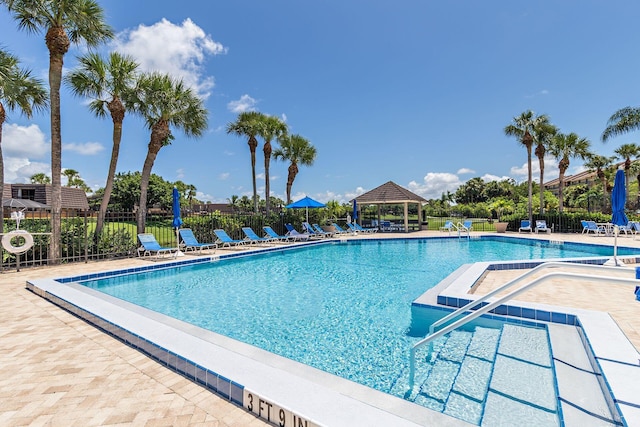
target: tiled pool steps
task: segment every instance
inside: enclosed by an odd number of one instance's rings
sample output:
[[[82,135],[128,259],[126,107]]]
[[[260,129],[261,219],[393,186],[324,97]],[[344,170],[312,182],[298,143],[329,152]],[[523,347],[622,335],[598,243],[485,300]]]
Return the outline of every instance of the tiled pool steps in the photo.
[[[472,331],[457,330],[435,341],[431,353],[428,345],[419,349],[417,355],[416,385],[411,395],[406,398],[418,404],[477,425],[487,424],[491,425],[504,420],[506,412],[518,417],[525,413],[533,425],[558,425],[557,403],[546,330],[506,324],[502,330],[477,326]],[[408,390],[408,373],[404,373],[394,387],[394,391]],[[519,373],[518,377],[513,376],[514,371]]]
[[[548,426],[564,424],[562,409],[572,402],[558,398],[554,378],[554,368],[558,361],[549,359],[549,340],[546,330],[510,324],[505,324],[502,330],[477,326],[469,331],[457,330],[435,341],[431,352],[428,345],[418,350],[417,359],[416,384],[411,394],[405,398],[426,407],[477,425],[504,425],[506,415],[516,425],[524,419],[531,425]],[[589,392],[595,396],[588,402],[584,401],[585,390],[577,383],[572,385],[583,389],[583,397],[579,403],[590,408],[578,408],[579,418],[587,423],[596,421],[601,425],[615,425],[594,374],[585,367],[580,372],[589,383]],[[408,372],[404,372],[393,387],[392,394],[400,395],[408,389]],[[577,367],[562,361],[564,369],[575,370]],[[577,421],[573,413],[568,415],[572,421]],[[567,425],[577,425],[570,421]],[[576,406],[570,408],[575,412]]]

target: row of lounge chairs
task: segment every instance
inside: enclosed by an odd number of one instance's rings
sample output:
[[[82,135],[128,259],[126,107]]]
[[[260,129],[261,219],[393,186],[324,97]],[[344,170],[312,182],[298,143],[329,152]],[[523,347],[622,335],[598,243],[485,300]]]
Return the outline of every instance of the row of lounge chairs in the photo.
[[[533,231],[536,233],[543,232],[547,233],[551,233],[553,229],[553,224],[551,228],[547,226],[546,220],[535,220],[535,228],[532,229],[531,222],[528,220],[521,220],[521,224],[518,231],[519,233],[525,231],[529,232]]]
[[[587,234],[592,233],[595,235],[610,235],[614,233],[613,224],[609,223],[597,223],[591,220],[582,220],[581,222],[582,228],[583,226],[582,234]],[[640,222],[633,221],[629,221],[627,225],[621,226],[618,227],[619,233],[623,233],[626,235],[632,234],[636,234],[640,232]]]
[[[286,235],[280,235],[270,226],[263,226],[264,236],[260,236],[250,227],[243,227],[244,239],[233,239],[222,229],[215,229],[216,241],[211,243],[199,242],[190,228],[183,228],[178,230],[179,247],[164,247],[160,245],[153,234],[149,233],[138,234],[139,247],[137,251],[139,256],[177,256],[180,250],[187,252],[200,252],[204,250],[214,250],[218,248],[235,247],[253,244],[290,243],[315,239],[331,237],[338,235],[374,232],[378,230],[363,228],[357,224],[347,224],[349,229],[344,229],[335,223],[332,224],[336,232],[324,231],[318,224],[311,224],[303,222],[304,232],[299,232],[290,224],[286,224],[287,231]]]

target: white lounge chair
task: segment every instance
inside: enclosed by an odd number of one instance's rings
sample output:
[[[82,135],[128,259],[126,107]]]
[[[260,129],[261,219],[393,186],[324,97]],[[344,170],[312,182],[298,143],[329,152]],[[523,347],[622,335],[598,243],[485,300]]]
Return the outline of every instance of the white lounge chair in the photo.
[[[535,231],[536,235],[539,231],[550,233],[552,232],[552,229],[548,227],[547,228],[546,220],[536,220],[536,224]]]

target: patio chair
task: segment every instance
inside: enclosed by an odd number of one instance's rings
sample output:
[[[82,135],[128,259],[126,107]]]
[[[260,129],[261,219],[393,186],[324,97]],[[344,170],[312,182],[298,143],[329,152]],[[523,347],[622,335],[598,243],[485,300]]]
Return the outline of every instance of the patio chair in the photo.
[[[285,226],[287,230],[286,236],[293,237],[300,240],[307,240],[312,237],[312,235],[306,232],[305,233],[301,233],[296,230],[292,225],[291,223],[286,223]]]
[[[313,224],[312,225],[313,229],[319,234],[324,235],[327,237],[334,237],[336,233],[337,232],[325,231],[319,224],[315,223]]]
[[[473,227],[473,223],[471,220],[467,220],[460,224],[458,226],[459,230],[462,231],[471,232]]]
[[[224,230],[220,229],[215,229],[214,232],[217,238],[216,244],[222,247],[235,247],[244,245],[247,242],[244,240],[240,240],[232,239]]]
[[[311,239],[315,238],[317,239],[329,237],[329,235],[323,232],[318,232],[310,223],[306,222],[302,222],[302,225],[304,229],[306,234],[308,234]]]
[[[363,227],[359,224],[358,223],[354,223],[353,225],[355,228],[357,230],[361,232],[368,233],[374,233],[378,231],[378,230],[379,229],[371,227],[373,228],[366,227],[368,228]]]
[[[336,223],[332,223],[332,225],[335,229],[336,230],[336,234],[340,235],[349,234],[354,234],[354,233],[348,230],[346,230],[341,227]]]
[[[451,221],[446,221],[444,225],[438,229],[441,231],[445,231],[449,232],[457,230],[457,229],[453,222]]]
[[[525,231],[532,232],[531,222],[528,220],[521,220],[521,222],[520,226],[518,230],[519,233]]]
[[[536,220],[536,224],[535,231],[536,235],[539,231],[550,233],[552,232],[552,229],[548,227],[547,228],[546,220]]]
[[[263,226],[263,229],[266,233],[264,237],[273,239],[274,242],[281,242],[285,243],[289,242],[293,242],[297,240],[295,237],[283,235],[278,234],[271,226]]]
[[[141,244],[137,251],[138,256],[154,256],[158,258],[163,255],[172,255],[177,256],[178,248],[170,247],[162,247],[157,241],[154,235],[150,233],[143,233],[137,235],[138,242]]]
[[[592,231],[594,235],[601,235],[599,234],[605,235],[606,231],[604,227],[597,225],[595,221],[584,220],[580,220],[583,227],[582,234],[588,234]]]
[[[180,246],[184,248],[185,252],[190,250],[195,251],[200,251],[210,249],[216,249],[218,244],[212,243],[200,243],[195,236],[192,230],[188,228],[183,228],[178,231],[179,235],[179,239],[181,243]]]
[[[254,230],[250,227],[242,227],[242,231],[245,235],[244,240],[250,244],[258,244],[263,243],[267,244],[272,243],[275,239],[268,237],[261,237],[256,234]]]

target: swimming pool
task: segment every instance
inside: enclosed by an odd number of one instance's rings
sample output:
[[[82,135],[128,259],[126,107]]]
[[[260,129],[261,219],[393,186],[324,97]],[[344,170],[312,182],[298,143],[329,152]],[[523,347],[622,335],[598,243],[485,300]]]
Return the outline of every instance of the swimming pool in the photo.
[[[474,261],[503,259],[534,259],[609,255],[611,248],[580,245],[564,245],[515,240],[516,244],[487,239],[441,239],[419,240],[407,240],[359,242],[318,246],[216,263],[139,274],[133,282],[126,276],[84,282],[87,286],[251,344],[388,393],[400,394],[405,392],[396,386],[407,362],[408,348],[418,339],[407,334],[411,319],[410,303],[428,288],[436,284],[462,264]],[[374,332],[365,337],[364,332]]]

